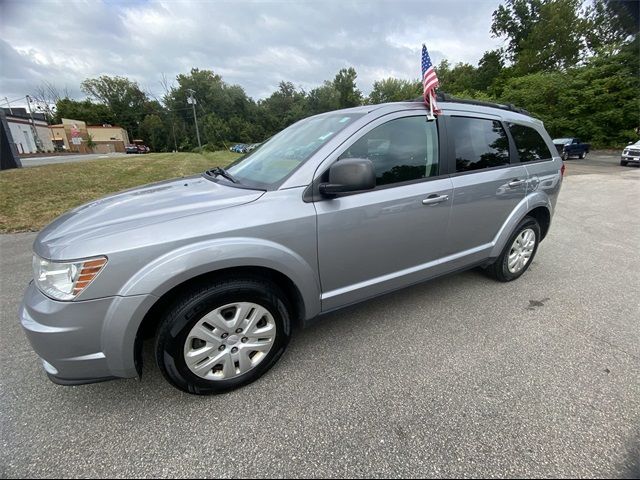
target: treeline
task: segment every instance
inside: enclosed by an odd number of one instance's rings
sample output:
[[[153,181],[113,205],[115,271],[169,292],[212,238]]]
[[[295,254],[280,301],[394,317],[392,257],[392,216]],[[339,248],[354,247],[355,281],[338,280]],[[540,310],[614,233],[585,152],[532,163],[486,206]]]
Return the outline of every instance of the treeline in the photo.
[[[508,0],[493,13],[491,35],[505,40],[504,48],[486,52],[477,66],[464,63],[451,64],[445,60],[436,67],[442,91],[455,96],[517,104],[543,120],[551,136],[577,136],[599,147],[618,147],[638,138],[636,130],[640,125],[640,70],[637,2],[605,0]],[[192,107],[186,103],[191,89],[195,92],[198,122],[204,148],[213,150],[227,147],[231,142],[259,142],[303,117],[328,111],[360,105],[412,99],[422,95],[419,79],[412,80],[389,78],[375,82],[367,97],[357,88],[355,68],[345,68],[317,88],[307,91],[284,80],[268,98],[256,101],[249,97],[241,86],[229,84],[212,71],[195,69],[177,76],[173,85],[164,80],[165,93],[162,99],[153,99],[134,82],[126,78],[105,76],[85,80],[80,87],[89,97],[82,101],[57,97],[53,121],[64,117],[83,120],[91,124],[111,123],[124,126],[134,138],[142,138],[154,151],[191,150],[197,147]]]

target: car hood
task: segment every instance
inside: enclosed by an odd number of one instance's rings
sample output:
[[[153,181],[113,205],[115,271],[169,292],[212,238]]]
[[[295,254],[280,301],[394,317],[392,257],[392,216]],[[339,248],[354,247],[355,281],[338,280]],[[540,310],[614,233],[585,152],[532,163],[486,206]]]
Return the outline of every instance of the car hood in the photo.
[[[209,180],[201,176],[195,176],[152,184],[120,192],[82,205],[60,216],[41,231],[34,243],[34,250],[43,257],[53,259],[67,247],[92,239],[186,216],[219,210],[251,202],[263,195],[264,191],[232,187]]]

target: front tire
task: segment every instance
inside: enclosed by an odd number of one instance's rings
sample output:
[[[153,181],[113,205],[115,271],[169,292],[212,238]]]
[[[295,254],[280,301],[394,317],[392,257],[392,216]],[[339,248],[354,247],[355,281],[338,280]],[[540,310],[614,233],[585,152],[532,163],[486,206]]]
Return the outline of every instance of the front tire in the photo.
[[[580,156],[580,159],[585,159],[586,157],[586,152],[582,152]]]
[[[166,314],[160,325],[155,348],[157,363],[165,378],[175,387],[192,394],[205,395],[225,392],[243,386],[256,380],[274,365],[286,349],[291,336],[291,324],[285,297],[277,287],[259,279],[235,278],[208,284],[203,284],[184,294]]]
[[[621,166],[627,166],[628,162],[626,161],[621,160],[620,163]]]
[[[527,216],[520,222],[507,242],[500,256],[486,270],[489,275],[495,279],[502,282],[507,282],[515,280],[524,274],[531,264],[536,254],[541,236],[540,226],[535,218]]]

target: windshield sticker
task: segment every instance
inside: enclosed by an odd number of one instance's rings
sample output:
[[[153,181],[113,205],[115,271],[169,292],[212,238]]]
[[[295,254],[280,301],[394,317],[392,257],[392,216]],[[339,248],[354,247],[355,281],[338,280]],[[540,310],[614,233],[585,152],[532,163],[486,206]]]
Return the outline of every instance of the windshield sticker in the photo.
[[[319,140],[323,141],[330,137],[335,132],[330,132],[328,133],[323,136],[319,137]]]

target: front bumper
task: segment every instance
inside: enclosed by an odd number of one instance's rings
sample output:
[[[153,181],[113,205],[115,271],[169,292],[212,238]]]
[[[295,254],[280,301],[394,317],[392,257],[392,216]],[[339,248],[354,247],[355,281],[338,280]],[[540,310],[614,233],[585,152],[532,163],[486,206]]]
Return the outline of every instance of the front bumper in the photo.
[[[83,301],[63,302],[53,300],[41,293],[32,282],[28,287],[19,310],[20,321],[27,337],[34,350],[42,361],[44,369],[51,380],[61,385],[73,385],[93,383],[119,377],[127,378],[136,376],[134,344],[138,325],[150,300],[150,296],[111,297]]]
[[[620,160],[629,163],[631,163],[640,164],[640,157],[638,156],[632,156],[622,155]]]

